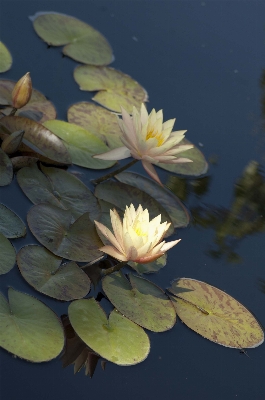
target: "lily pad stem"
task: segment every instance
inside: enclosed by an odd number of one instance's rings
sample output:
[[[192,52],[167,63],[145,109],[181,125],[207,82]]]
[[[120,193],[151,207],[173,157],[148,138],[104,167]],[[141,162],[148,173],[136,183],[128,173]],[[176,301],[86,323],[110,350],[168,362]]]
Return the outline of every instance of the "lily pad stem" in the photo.
[[[123,261],[110,268],[106,269],[102,271],[103,276],[108,275],[114,272],[118,271],[124,266],[127,264],[127,261]]]
[[[17,110],[17,108],[13,107],[9,115],[10,116],[14,116]]]
[[[110,173],[105,175],[100,178],[93,180],[91,180],[92,183],[96,185],[120,173],[126,169],[130,167],[135,164],[135,163],[139,161],[138,159],[133,159],[132,161],[120,168]]]

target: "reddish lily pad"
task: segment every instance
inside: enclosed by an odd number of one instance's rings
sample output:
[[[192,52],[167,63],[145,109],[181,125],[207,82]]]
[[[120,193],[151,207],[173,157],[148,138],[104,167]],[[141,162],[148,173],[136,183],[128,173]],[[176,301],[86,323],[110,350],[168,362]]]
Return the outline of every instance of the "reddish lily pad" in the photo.
[[[7,71],[11,68],[12,62],[12,57],[10,52],[6,46],[0,40],[0,73],[6,72]]]
[[[5,237],[10,238],[17,238],[25,236],[26,232],[26,227],[22,220],[11,210],[4,205],[0,203],[0,231]]]
[[[1,253],[0,262],[0,275],[9,272],[13,267],[15,263],[16,259],[16,252],[14,248],[7,238],[1,233],[0,234],[0,255]]]
[[[0,148],[0,186],[5,186],[10,184],[12,180],[13,176],[13,168],[12,163],[10,159],[6,153]]]

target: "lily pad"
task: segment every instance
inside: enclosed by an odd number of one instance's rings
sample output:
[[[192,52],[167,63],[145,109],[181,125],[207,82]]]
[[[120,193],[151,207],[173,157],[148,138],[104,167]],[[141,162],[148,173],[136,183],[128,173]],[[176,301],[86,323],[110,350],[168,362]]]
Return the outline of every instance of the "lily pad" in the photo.
[[[30,167],[35,164],[38,160],[39,159],[35,157],[25,156],[18,156],[16,157],[12,157],[11,160],[13,166],[13,170],[16,171],[25,167]]]
[[[30,230],[40,243],[57,256],[75,261],[86,262],[92,261],[103,254],[97,249],[103,246],[97,234],[94,226],[89,217],[89,213],[84,214],[73,223],[72,222],[72,215],[71,211],[61,209],[57,207],[46,204],[38,204],[30,209],[27,218]]]
[[[156,165],[161,168],[168,171],[178,174],[190,176],[198,176],[202,175],[206,173],[208,169],[208,164],[202,152],[196,147],[177,154],[179,158],[183,157],[191,160],[194,162],[179,163],[175,164],[171,164],[157,163]],[[184,138],[179,144],[182,145],[192,144],[191,142]]]
[[[24,130],[20,130],[12,133],[3,140],[1,147],[3,151],[7,154],[10,154],[15,153],[18,149],[22,141],[24,134]]]
[[[171,222],[171,218],[164,208],[152,197],[148,194],[141,190],[133,186],[129,185],[119,182],[110,181],[106,181],[96,186],[95,192],[95,196],[100,199],[108,202],[119,208],[124,211],[127,205],[128,206],[132,203],[137,209],[140,203],[144,209],[148,209],[151,220],[160,214],[161,214],[161,222]],[[166,236],[173,234],[174,230],[173,226],[171,225],[168,231]]]
[[[150,263],[142,264],[130,261],[130,262],[127,263],[139,274],[150,273],[155,273],[157,272],[166,265],[167,261],[167,255],[166,253],[160,257],[156,260]]]
[[[59,46],[66,45],[63,49],[63,53],[77,61],[87,64],[100,65],[107,65],[113,61],[112,49],[103,35],[88,24],[68,15],[49,12],[51,13],[38,13],[33,17],[31,17],[35,31],[47,44],[54,46]]]
[[[129,280],[120,272],[105,277],[102,281],[102,287],[105,293],[111,302],[120,312],[120,313],[139,325],[154,332],[162,332],[170,329],[176,324],[176,313],[173,304],[166,294],[158,286],[147,280],[129,273]]]
[[[64,337],[63,328],[58,318],[54,312],[44,304],[33,297],[10,288],[8,291],[9,303],[1,293],[0,295],[0,325],[5,328],[0,330],[0,346],[17,356],[33,362],[39,362],[48,361],[59,355],[63,348],[64,344]]]
[[[86,344],[102,357],[118,365],[133,365],[144,361],[148,355],[150,350],[150,344],[149,339],[143,329],[125,317],[115,310],[111,312],[108,319],[103,310],[94,298],[88,299],[77,300],[71,303],[68,310],[71,324],[78,335]]]
[[[113,113],[101,107],[89,102],[80,102],[72,105],[68,110],[67,117],[69,122],[77,125],[82,127],[97,136],[103,141],[107,144],[107,146],[111,149],[123,146],[123,144],[120,139],[121,131],[118,122],[117,116]]]
[[[0,255],[1,253],[0,262],[0,275],[9,272],[13,267],[15,263],[16,259],[16,253],[14,248],[7,238],[1,233],[0,234]]]
[[[20,109],[16,111],[16,115],[26,117],[34,120],[38,122],[44,122],[45,120],[56,119],[56,111],[54,105],[49,101],[46,98],[43,94],[33,88],[31,97],[29,101],[25,106]],[[11,80],[0,80],[0,105],[10,106],[1,111],[7,115],[8,115],[12,108],[12,92],[16,82]]]
[[[26,227],[22,220],[11,210],[4,205],[0,203],[0,231],[5,237],[10,238],[17,238],[22,237],[26,235]]]
[[[45,203],[59,207],[63,209],[69,209],[72,213],[73,217],[77,218],[86,212],[90,212],[93,216],[93,221],[99,212],[99,207],[97,203],[97,200],[90,190],[80,180],[70,173],[58,168],[48,167],[41,166],[43,173],[37,168],[36,163],[30,167],[22,168],[17,174],[17,180],[21,188],[28,198],[35,204]]]
[[[10,184],[12,180],[13,176],[13,168],[12,163],[10,159],[6,153],[0,148],[0,186],[5,186]]]
[[[138,109],[140,109],[141,103],[148,101],[148,96],[146,91],[137,81],[133,80],[130,76],[123,73],[122,72],[109,67],[97,67],[90,65],[83,65],[75,68],[74,73],[74,78],[79,85],[81,90],[90,91],[99,91],[93,98],[94,101],[111,110],[120,113],[121,111],[121,107],[125,108],[131,114],[134,105]]]
[[[12,62],[12,58],[11,54],[6,46],[0,40],[0,73],[6,72],[7,71],[11,68]]]
[[[64,301],[68,301],[81,298],[87,295],[90,290],[90,279],[75,262],[71,262],[61,265],[62,259],[54,255],[46,249],[37,245],[29,245],[22,248],[17,255],[17,263],[21,273],[25,280],[38,291],[56,299]]]
[[[32,149],[37,152],[51,159],[61,163],[67,164],[71,164],[71,159],[67,149],[63,143],[59,138],[46,128],[42,125],[34,121],[27,118],[14,116],[6,116],[1,119],[0,124],[0,132],[6,136],[4,132],[2,131],[7,129],[10,132],[14,132],[23,129],[25,132],[23,139],[23,142],[26,148],[30,150]]]
[[[174,228],[185,227],[189,224],[189,220],[190,220],[188,211],[186,208],[177,197],[163,186],[159,185],[153,180],[151,180],[143,176],[133,172],[122,172],[114,177],[121,182],[136,187],[145,192],[156,199],[165,209],[169,214],[173,224]]]
[[[260,325],[254,317],[244,306],[231,296],[217,288],[206,283],[192,279],[182,278],[173,283],[169,291],[175,295],[172,299],[176,310],[177,314],[187,326],[204,337],[221,345],[234,348],[251,348],[256,347],[263,343],[264,339],[264,332]]]
[[[46,121],[43,125],[50,130],[57,136],[62,139],[70,154],[71,154],[72,162],[77,165],[88,168],[97,169],[103,169],[108,168],[115,164],[115,161],[110,161],[100,160],[92,157],[93,155],[102,153],[108,151],[109,149],[104,142],[95,135],[86,130],[80,126],[63,121],[53,120],[49,121]]]

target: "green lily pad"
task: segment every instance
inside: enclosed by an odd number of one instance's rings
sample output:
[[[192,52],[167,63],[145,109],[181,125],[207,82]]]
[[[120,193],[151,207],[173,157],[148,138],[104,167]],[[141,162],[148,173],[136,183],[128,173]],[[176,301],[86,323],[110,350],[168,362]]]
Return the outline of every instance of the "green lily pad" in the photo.
[[[63,348],[64,344],[64,335],[63,328],[58,318],[54,312],[44,304],[33,297],[10,288],[8,291],[9,303],[1,293],[0,295],[0,324],[2,328],[0,332],[0,346],[17,356],[33,362],[41,362],[48,361],[59,355]]]
[[[13,267],[16,261],[16,252],[14,248],[7,238],[1,233],[0,234],[0,255],[1,253],[0,262],[0,275],[9,272]]]
[[[12,62],[12,58],[11,54],[6,46],[0,41],[0,73],[6,72],[7,71],[11,68]]]
[[[29,101],[25,106],[20,109],[16,111],[16,115],[32,119],[38,122],[44,122],[45,120],[56,119],[56,111],[54,105],[49,101],[46,98],[42,93],[32,88],[32,93],[31,97]],[[16,82],[11,80],[0,80],[0,105],[11,106],[1,110],[4,114],[8,115],[12,109],[12,92]]]
[[[12,163],[10,159],[6,153],[0,148],[0,186],[5,186],[10,184],[12,180],[13,176],[13,168]]]
[[[182,157],[187,158],[194,162],[179,163],[175,164],[171,164],[157,163],[157,166],[163,169],[174,173],[179,174],[190,176],[198,176],[202,175],[206,173],[208,169],[208,164],[202,152],[198,148],[194,146],[194,148],[185,151],[178,154],[178,158]],[[179,144],[182,145],[192,144],[191,142],[184,138]]]
[[[120,313],[139,325],[154,332],[162,332],[170,329],[176,324],[176,313],[173,304],[166,294],[158,286],[147,280],[129,273],[129,282],[121,272],[118,272],[105,277],[102,281],[102,287],[105,293],[111,302],[120,312]]]
[[[117,207],[123,211],[125,210],[126,206],[130,206],[131,202],[137,209],[140,203],[144,209],[148,209],[151,220],[160,214],[161,214],[161,222],[171,222],[171,218],[165,209],[152,197],[148,194],[141,190],[133,186],[129,185],[119,182],[109,181],[105,181],[96,186],[95,192],[95,196],[100,199],[108,202],[113,204],[114,207]],[[168,231],[166,236],[173,234],[174,230],[173,226],[171,225]]]
[[[64,143],[72,157],[72,162],[77,165],[88,168],[97,169],[103,169],[108,168],[115,164],[115,161],[110,161],[100,160],[92,157],[93,155],[103,153],[109,150],[105,143],[95,135],[86,130],[80,126],[63,121],[52,120],[50,121],[46,121],[43,125],[53,132],[56,135],[63,140]]]
[[[32,207],[27,216],[28,224],[31,231],[40,243],[57,256],[75,261],[86,262],[92,261],[103,254],[97,249],[103,246],[97,234],[94,225],[91,221],[88,213],[84,214],[73,223],[72,222],[72,215],[71,211],[61,209],[57,207],[46,204],[39,204]]]
[[[27,118],[14,116],[6,116],[1,119],[0,124],[0,129],[3,135],[3,128],[11,133],[23,129],[25,132],[23,139],[24,147],[30,150],[32,149],[37,152],[51,159],[64,164],[71,164],[71,159],[67,149],[63,143],[59,138],[46,128],[42,125],[34,121]]]
[[[74,78],[80,87],[81,90],[90,91],[99,91],[93,98],[94,101],[111,110],[120,113],[121,111],[121,106],[131,113],[134,105],[138,109],[140,109],[142,103],[148,101],[148,96],[146,91],[137,81],[133,80],[130,76],[123,73],[122,72],[109,67],[97,67],[90,65],[83,65],[75,68],[74,73]]]
[[[58,168],[48,167],[41,166],[42,173],[35,164],[30,167],[22,168],[17,174],[17,180],[21,188],[28,198],[35,204],[45,203],[59,207],[63,209],[69,209],[72,213],[73,217],[77,218],[88,211],[93,215],[93,220],[99,212],[99,208],[97,200],[90,190],[80,180],[70,173]]]
[[[166,265],[167,261],[167,255],[166,253],[154,261],[149,263],[143,264],[138,263],[130,261],[128,263],[132,269],[133,268],[138,274],[151,273],[155,273],[157,272]]]
[[[215,287],[203,282],[187,278],[181,278],[174,282],[169,290],[174,296],[172,299],[177,314],[187,326],[204,337],[221,345],[234,348],[251,348],[256,347],[263,343],[264,339],[264,333],[259,323],[247,309],[235,299],[226,293]]]
[[[89,25],[73,17],[67,15],[56,13],[38,13],[32,18],[34,28],[39,37],[48,44],[54,46],[59,46],[66,45],[63,49],[63,54],[64,54],[73,59],[82,63],[97,65],[106,65],[112,62],[113,59],[112,50],[109,44],[102,34]]]
[[[112,149],[123,146],[123,144],[120,139],[121,131],[118,122],[117,116],[113,113],[103,108],[92,103],[86,102],[80,102],[72,105],[68,110],[67,117],[69,122],[77,125],[82,127],[97,136],[106,143],[108,147]]]
[[[164,187],[160,186],[156,182],[136,173],[132,172],[123,172],[115,176],[120,182],[134,186],[147,193],[151,196],[155,198],[165,209],[169,214],[173,224],[174,228],[185,227],[189,224],[189,214],[187,209],[175,195]]]
[[[10,238],[17,238],[22,237],[26,235],[26,227],[22,220],[11,210],[4,205],[0,203],[0,231],[5,237]]]
[[[103,310],[94,298],[88,299],[77,300],[71,303],[68,310],[71,324],[78,335],[87,345],[102,357],[118,365],[133,365],[144,361],[148,355],[150,350],[150,344],[148,336],[143,329],[125,317],[115,310],[111,312],[108,319]]]
[[[17,263],[20,271],[25,280],[38,291],[56,299],[64,301],[68,301],[81,298],[87,295],[90,290],[90,279],[75,262],[71,262],[61,265],[62,259],[54,255],[46,249],[37,245],[29,245],[21,248],[17,255]]]

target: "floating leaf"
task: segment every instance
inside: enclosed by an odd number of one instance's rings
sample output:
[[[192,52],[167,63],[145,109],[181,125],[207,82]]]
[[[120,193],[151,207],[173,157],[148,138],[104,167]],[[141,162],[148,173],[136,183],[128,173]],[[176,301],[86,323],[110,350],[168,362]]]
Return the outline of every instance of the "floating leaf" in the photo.
[[[10,238],[17,238],[25,236],[26,232],[26,227],[22,220],[12,211],[4,205],[0,203],[0,231],[5,237]]]
[[[88,299],[77,300],[71,303],[69,307],[69,319],[74,329],[80,338],[91,348],[102,357],[118,365],[133,365],[143,361],[148,356],[150,349],[150,344],[149,339],[143,329],[128,319],[122,316],[117,310],[113,310],[110,314],[108,319],[103,310],[94,298]]]
[[[103,254],[97,249],[103,245],[97,234],[94,226],[89,217],[89,213],[84,214],[73,223],[71,211],[61,209],[57,207],[45,204],[39,204],[31,208],[27,217],[29,228],[38,241],[57,256],[75,261],[88,262],[100,257]]]
[[[6,72],[7,71],[11,68],[12,62],[12,57],[9,51],[5,45],[0,41],[0,73]]]
[[[21,143],[25,132],[23,131],[25,130],[20,130],[12,133],[3,140],[1,147],[3,151],[7,154],[11,154],[16,152]]]
[[[112,62],[113,59],[112,50],[109,44],[102,34],[86,23],[67,15],[56,13],[37,13],[33,18],[33,25],[36,32],[47,44],[54,46],[59,46],[66,45],[63,49],[63,53],[77,61],[87,64],[100,65],[106,65]]]
[[[5,186],[10,184],[12,180],[13,176],[13,170],[12,163],[10,159],[6,153],[0,148],[0,186]]]
[[[17,116],[21,116],[32,119],[38,122],[44,122],[45,120],[56,119],[56,111],[53,104],[49,101],[46,98],[43,94],[36,90],[32,88],[32,93],[30,101],[25,106],[15,112]],[[0,104],[7,106],[12,106],[12,98],[11,94],[16,83],[15,81],[7,80],[0,80]],[[12,107],[8,107],[1,111],[8,115],[12,109]]]
[[[110,161],[100,160],[92,157],[93,155],[105,152],[109,150],[105,143],[95,135],[87,131],[79,126],[62,121],[54,120],[46,121],[43,125],[53,132],[56,135],[63,140],[64,143],[72,157],[72,162],[77,165],[88,168],[97,169],[101,169],[108,168],[115,164],[115,161]]]
[[[102,287],[105,293],[111,302],[120,312],[120,313],[139,325],[154,332],[162,332],[171,329],[174,325],[176,321],[176,315],[172,302],[158,286],[147,280],[129,273],[129,282],[121,272],[119,272],[105,277],[102,281]]]
[[[120,139],[121,131],[118,122],[117,116],[111,112],[103,108],[92,103],[86,102],[81,102],[72,105],[68,110],[67,118],[69,122],[77,125],[82,127],[97,136],[107,144],[111,149],[123,146],[123,144]]]
[[[11,160],[13,167],[14,171],[17,171],[25,167],[30,167],[35,164],[38,160],[39,159],[35,157],[25,156],[18,156],[16,157],[12,157]]]
[[[165,209],[169,214],[173,224],[174,228],[185,227],[189,224],[189,214],[186,208],[177,197],[163,186],[163,187],[158,184],[153,180],[151,180],[143,176],[133,172],[122,172],[114,177],[121,182],[136,187],[141,190],[147,193],[151,196],[155,198]]]
[[[59,207],[63,209],[68,209],[72,212],[72,216],[76,218],[89,211],[93,216],[93,221],[99,212],[99,207],[96,198],[88,188],[77,178],[73,175],[61,169],[41,166],[43,173],[39,170],[37,166],[33,164],[33,166],[21,169],[17,174],[17,180],[22,190],[34,204],[45,203]]]
[[[120,113],[121,111],[121,106],[131,113],[134,106],[139,109],[142,103],[147,101],[148,97],[147,93],[143,87],[129,76],[113,68],[107,67],[97,67],[90,65],[83,65],[75,68],[74,73],[74,78],[79,85],[81,90],[92,91],[100,91],[93,98],[94,101],[111,110]]]
[[[168,214],[164,208],[152,197],[148,194],[137,188],[120,182],[106,181],[96,186],[95,193],[96,197],[100,199],[108,202],[119,208],[124,212],[126,205],[128,206],[132,203],[137,209],[140,203],[144,209],[147,208],[151,219],[161,214],[161,218],[162,222],[172,222]],[[172,225],[167,232],[167,236],[171,235],[175,231]]]
[[[59,300],[68,301],[75,299],[79,299],[87,295],[90,290],[90,280],[88,277],[76,263],[72,262],[61,265],[62,259],[54,255],[44,248],[37,245],[29,245],[22,248],[17,255],[17,263],[21,273],[25,280],[38,291]]]
[[[238,348],[249,348],[256,347],[263,343],[264,339],[264,334],[262,328],[252,314],[241,304],[231,296],[217,288],[203,282],[186,278],[182,278],[174,281],[169,291],[178,297],[172,297],[177,314],[187,326],[204,337],[210,340],[227,347]]]
[[[166,253],[154,261],[149,263],[143,264],[138,263],[130,261],[128,263],[136,272],[140,274],[147,273],[153,273],[157,272],[166,265],[167,259],[167,255]]]
[[[39,362],[48,361],[56,357],[61,351],[64,345],[64,337],[62,325],[54,312],[41,302],[33,297],[10,288],[8,289],[9,304],[4,296],[0,293],[0,325],[5,328],[0,330],[0,346],[17,356],[33,362]]]
[[[0,234],[0,255],[1,253],[0,262],[0,275],[9,272],[13,267],[15,263],[16,259],[16,253],[14,248],[7,238],[1,233]]]
[[[0,132],[3,131],[3,127],[11,132],[14,132],[23,129],[25,132],[23,139],[24,146],[30,150],[33,148],[33,150],[51,159],[61,163],[67,164],[71,164],[71,159],[69,154],[65,146],[61,140],[55,135],[50,131],[42,125],[38,123],[27,118],[21,117],[11,116],[7,116],[2,118],[0,122]]]

